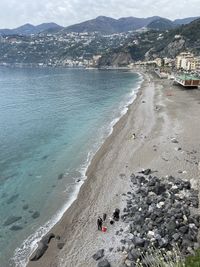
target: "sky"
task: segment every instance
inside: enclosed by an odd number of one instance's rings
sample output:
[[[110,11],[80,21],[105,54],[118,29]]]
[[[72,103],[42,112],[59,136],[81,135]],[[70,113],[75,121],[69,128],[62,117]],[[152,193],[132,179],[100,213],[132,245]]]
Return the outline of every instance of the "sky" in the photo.
[[[71,25],[77,23],[94,18],[101,15],[116,18],[132,16],[137,17],[146,17],[158,15],[159,16],[171,19],[182,18],[193,16],[200,16],[200,0],[0,0],[0,28],[13,28],[28,23],[35,25],[46,22],[54,22],[60,25],[65,26]]]

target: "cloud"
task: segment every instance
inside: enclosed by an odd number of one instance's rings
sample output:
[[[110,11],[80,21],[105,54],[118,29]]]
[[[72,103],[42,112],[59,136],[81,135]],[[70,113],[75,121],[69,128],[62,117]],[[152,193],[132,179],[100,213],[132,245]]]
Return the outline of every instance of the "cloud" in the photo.
[[[191,16],[196,16],[200,15],[200,9],[199,0],[190,0],[188,5],[188,0],[176,0],[175,2],[170,0],[127,0],[129,1],[121,0],[100,0],[96,1],[92,0],[19,0],[0,0],[0,28],[4,28],[6,27],[11,28],[19,26],[26,23],[39,24],[45,22],[55,22],[64,26],[69,25],[94,18],[100,15],[110,16],[115,18],[131,16],[140,17],[145,17],[157,15],[171,19],[180,18]]]

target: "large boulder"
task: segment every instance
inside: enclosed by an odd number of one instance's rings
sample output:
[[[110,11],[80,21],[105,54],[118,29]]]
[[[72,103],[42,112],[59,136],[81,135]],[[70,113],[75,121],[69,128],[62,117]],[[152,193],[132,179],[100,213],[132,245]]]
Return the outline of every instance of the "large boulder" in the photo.
[[[47,243],[48,245],[52,238],[55,238],[55,235],[52,233],[49,233],[43,237],[41,241],[43,243],[47,245]]]
[[[40,259],[44,254],[48,248],[49,247],[45,244],[41,242],[39,242],[38,247],[31,257],[30,260],[31,261],[36,261]]]
[[[107,259],[105,259],[103,260],[99,262],[98,261],[97,267],[111,267],[111,266]]]

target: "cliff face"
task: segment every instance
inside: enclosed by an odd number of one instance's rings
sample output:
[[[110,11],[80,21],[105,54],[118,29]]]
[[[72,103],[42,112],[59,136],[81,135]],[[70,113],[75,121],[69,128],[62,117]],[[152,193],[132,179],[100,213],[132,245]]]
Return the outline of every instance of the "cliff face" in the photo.
[[[168,57],[172,57],[172,58],[176,57],[176,55],[183,51],[184,49],[185,51],[185,40],[183,39],[178,39],[180,40],[176,40],[168,44],[166,48],[164,49],[162,53],[165,57],[166,54]]]
[[[179,53],[183,51],[187,48],[186,43],[186,41],[182,38],[178,40],[175,40],[171,42],[167,45],[166,46],[163,50],[159,51],[154,48],[154,47],[149,50],[145,53],[145,60],[150,60],[154,59],[158,57],[164,57],[175,58]]]
[[[116,52],[112,54],[107,54],[102,56],[99,60],[98,65],[98,67],[103,67],[101,66],[107,67],[105,66],[119,67],[123,67],[128,65],[133,62],[131,55],[129,52]]]

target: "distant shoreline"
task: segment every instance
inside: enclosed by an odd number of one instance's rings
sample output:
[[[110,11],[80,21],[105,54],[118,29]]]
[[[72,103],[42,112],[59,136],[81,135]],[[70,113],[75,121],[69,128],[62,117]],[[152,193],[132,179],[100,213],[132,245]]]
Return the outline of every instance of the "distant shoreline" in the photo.
[[[42,69],[49,68],[53,69],[57,68],[72,69],[78,69],[93,70],[91,69],[98,70],[131,70],[133,69],[125,66],[123,67],[108,66],[96,67],[78,66],[65,66],[59,65],[53,66],[44,64],[44,65],[35,64],[29,63],[0,63],[0,67],[17,68],[37,68]]]

